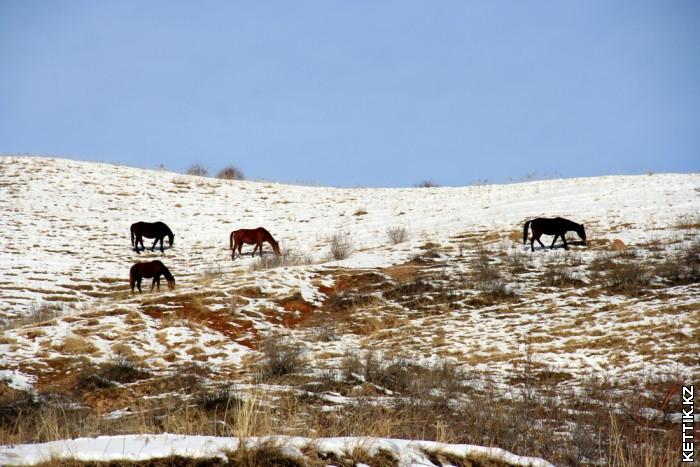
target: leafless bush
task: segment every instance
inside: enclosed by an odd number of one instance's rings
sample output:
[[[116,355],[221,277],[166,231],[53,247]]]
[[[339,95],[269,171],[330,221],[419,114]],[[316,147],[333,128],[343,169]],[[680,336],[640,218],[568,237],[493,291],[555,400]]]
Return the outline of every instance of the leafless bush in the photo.
[[[632,296],[642,295],[650,284],[650,272],[641,261],[634,259],[623,259],[635,254],[630,252],[621,252],[601,256],[592,261],[588,269],[592,271],[591,278],[607,289],[614,292]]]
[[[196,396],[197,405],[208,412],[223,413],[236,410],[242,403],[241,397],[229,387],[225,387],[217,390],[204,390],[198,394]]]
[[[217,178],[225,180],[245,180],[244,173],[238,168],[234,166],[227,166],[220,170],[217,174]]]
[[[572,287],[585,284],[582,280],[576,277],[571,267],[568,263],[567,263],[554,260],[547,262],[542,275],[542,284],[548,287]]]
[[[28,315],[11,319],[7,319],[0,321],[0,330],[12,329],[28,325],[32,325],[51,320],[65,314],[66,310],[65,305],[58,303],[43,302],[32,304]]]
[[[263,270],[282,267],[288,267],[311,264],[314,262],[311,257],[305,254],[294,254],[289,252],[285,252],[279,255],[265,256],[260,257],[250,265],[250,270],[253,271]]]
[[[337,232],[331,237],[330,251],[332,258],[336,260],[341,260],[345,259],[351,255],[353,249],[351,241],[348,234],[343,232]]]
[[[118,355],[117,357],[101,366],[100,370],[97,374],[101,377],[111,381],[115,381],[121,383],[130,383],[138,380],[145,379],[151,376],[148,371],[140,367],[134,362],[128,358],[122,355]]]
[[[408,233],[405,227],[394,227],[392,228],[388,228],[386,232],[391,244],[394,245],[405,242],[408,238]]]
[[[700,239],[696,239],[685,248],[675,252],[655,266],[655,274],[665,282],[671,285],[680,285],[700,282]]]
[[[505,263],[509,268],[511,273],[516,274],[522,273],[528,271],[528,265],[530,256],[525,254],[521,249],[516,247],[510,249],[505,258]]]
[[[190,166],[189,166],[185,173],[188,175],[199,176],[204,177],[208,176],[208,169],[202,165],[200,164],[194,164]]]
[[[416,189],[417,188],[435,188],[441,186],[435,182],[431,180],[425,179],[415,184]]]
[[[304,369],[307,362],[303,356],[304,349],[299,343],[293,342],[284,342],[281,336],[271,335],[264,340],[261,346],[261,350],[265,358],[263,369],[266,375],[275,377],[295,374],[300,372]]]

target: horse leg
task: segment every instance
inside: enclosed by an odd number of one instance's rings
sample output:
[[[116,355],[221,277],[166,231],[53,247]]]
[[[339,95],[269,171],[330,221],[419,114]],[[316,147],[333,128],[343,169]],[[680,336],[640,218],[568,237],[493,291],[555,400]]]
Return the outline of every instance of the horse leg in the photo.
[[[161,237],[160,240],[160,250],[162,254],[164,251],[163,243],[164,237]]]
[[[561,235],[559,234],[555,234],[554,238],[550,247],[550,249],[554,249],[554,246],[558,237]]]
[[[242,250],[243,242],[240,242],[238,246],[238,250],[239,258],[242,258]]]
[[[252,257],[254,257],[257,250],[259,246],[259,244],[255,244],[255,245],[254,249],[252,253]]]
[[[259,252],[261,258],[263,255],[263,242],[261,242],[257,245],[259,246]]]
[[[136,282],[136,285],[140,293],[142,293],[141,284],[142,279],[143,278],[139,277]]]
[[[568,250],[568,245],[565,238],[565,234],[562,234],[561,236],[563,244],[564,244],[564,249],[567,250]]]
[[[145,251],[145,247],[143,241],[143,237],[141,236],[139,236],[139,240],[141,244],[141,247],[142,251]]]
[[[542,234],[540,233],[539,232],[536,238],[537,241],[541,246],[544,250],[546,248],[544,244],[541,242],[540,238]]]

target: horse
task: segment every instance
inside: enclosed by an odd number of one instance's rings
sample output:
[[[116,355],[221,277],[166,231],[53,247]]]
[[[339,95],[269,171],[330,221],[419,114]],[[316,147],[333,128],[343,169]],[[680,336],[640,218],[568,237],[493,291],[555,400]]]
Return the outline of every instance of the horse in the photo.
[[[137,253],[140,253],[138,245],[140,243],[144,251],[143,237],[150,238],[155,238],[154,244],[152,246],[151,251],[153,251],[156,245],[160,240],[160,251],[163,252],[163,240],[166,235],[168,236],[170,248],[174,243],[174,235],[170,228],[164,223],[159,221],[154,223],[142,222],[138,222],[131,225],[131,243]]]
[[[268,242],[272,247],[277,256],[281,255],[278,243],[267,230],[262,227],[259,227],[255,229],[241,229],[231,232],[230,237],[230,247],[232,251],[232,260],[234,260],[236,249],[238,250],[239,256],[242,256],[241,251],[243,244],[254,244],[256,245],[252,253],[253,258],[258,247],[260,250],[260,255],[262,258],[263,242]]]
[[[561,237],[565,249],[569,249],[565,237],[566,232],[571,231],[575,231],[582,240],[584,245],[586,245],[586,235],[584,225],[576,223],[567,219],[558,217],[556,218],[538,218],[526,221],[523,228],[523,244],[526,244],[528,236],[528,226],[532,228],[531,251],[534,251],[534,241],[537,240],[540,245],[545,249],[545,245],[540,241],[541,234],[554,235],[553,241],[550,247],[552,250],[558,237]]]
[[[173,276],[167,268],[161,261],[156,260],[149,262],[142,262],[136,263],[131,267],[129,276],[131,291],[133,294],[135,285],[141,293],[141,285],[142,278],[154,278],[150,290],[152,291],[154,286],[157,285],[158,290],[160,290],[160,279],[161,275],[164,276],[167,281],[169,289],[173,289],[175,286],[175,280]]]

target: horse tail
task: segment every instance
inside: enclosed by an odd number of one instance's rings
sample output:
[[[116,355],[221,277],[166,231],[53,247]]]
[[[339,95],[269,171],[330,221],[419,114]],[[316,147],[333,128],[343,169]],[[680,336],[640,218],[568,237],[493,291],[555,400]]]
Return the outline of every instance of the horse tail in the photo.
[[[528,235],[528,229],[532,221],[530,220],[529,220],[525,222],[523,229],[523,244],[526,244]]]
[[[232,231],[230,235],[230,249],[233,250],[234,248],[234,238],[236,231]]]
[[[133,248],[134,246],[135,238],[134,225],[132,225],[130,229],[131,235],[131,242]]]
[[[175,286],[175,281],[174,277],[167,268],[167,267],[163,266],[163,274],[167,282],[170,289],[173,289]]]

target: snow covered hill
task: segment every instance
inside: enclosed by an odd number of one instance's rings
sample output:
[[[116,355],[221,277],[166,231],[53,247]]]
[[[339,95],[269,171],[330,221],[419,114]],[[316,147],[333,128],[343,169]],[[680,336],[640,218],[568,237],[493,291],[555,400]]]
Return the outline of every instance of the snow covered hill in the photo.
[[[337,371],[346,356],[374,352],[406,358],[424,367],[446,360],[466,371],[488,374],[506,385],[513,380],[514,366],[526,361],[559,376],[561,385],[576,387],[589,375],[603,373],[621,381],[649,374],[673,373],[692,380],[700,373],[700,287],[694,275],[700,224],[700,174],[659,174],[536,181],[505,185],[399,189],[342,189],[214,179],[102,164],[33,157],[1,157],[0,162],[0,318],[0,378],[14,390],[70,387],[82,367],[128,358],[155,375],[165,375],[187,362],[209,367],[212,380],[253,381],[265,337],[277,333],[299,345],[309,366],[308,375]],[[522,243],[522,222],[535,216],[568,218],[586,225],[588,247],[572,244],[572,248],[530,252]],[[128,270],[135,261],[161,259],[176,277],[177,289],[148,292],[132,294],[128,287]],[[275,262],[267,244],[264,261],[248,256],[253,246],[244,246],[244,256],[232,262],[228,236],[233,229],[265,226],[279,242],[284,256]],[[129,226],[136,221],[164,221],[176,234],[172,249],[138,254],[130,247]],[[105,413],[122,410],[129,400],[118,397],[83,402]],[[340,242],[350,250],[346,259],[333,259],[331,249]],[[408,240],[396,243],[389,239],[388,230],[405,231]],[[348,399],[330,394],[325,400],[344,404]]]

